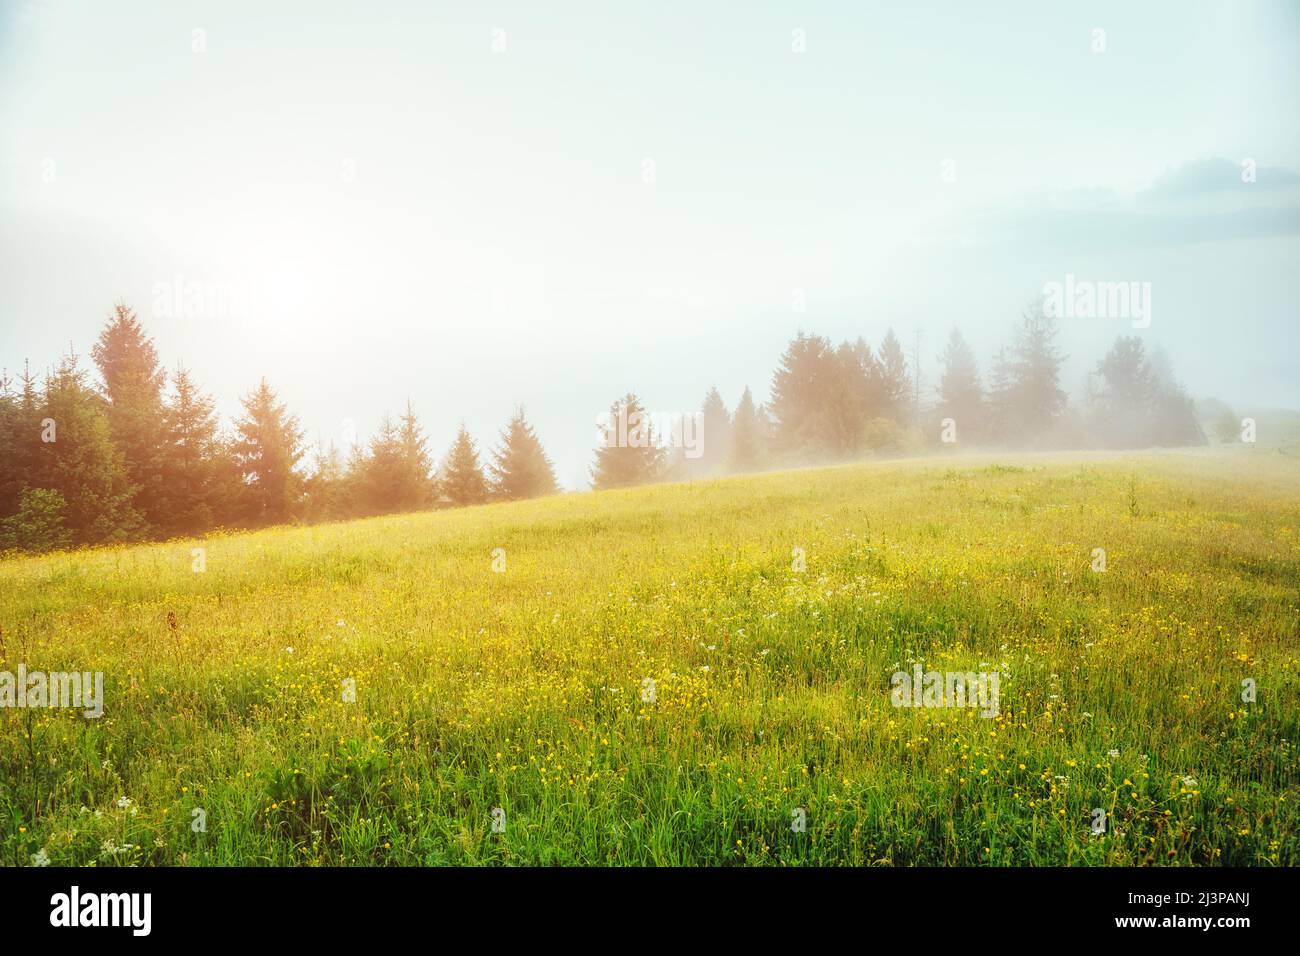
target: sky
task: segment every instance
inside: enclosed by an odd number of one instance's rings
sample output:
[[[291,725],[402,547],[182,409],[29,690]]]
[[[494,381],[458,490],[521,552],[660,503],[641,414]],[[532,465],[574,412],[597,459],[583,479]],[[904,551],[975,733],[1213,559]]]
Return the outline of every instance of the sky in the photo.
[[[984,365],[1048,282],[1149,282],[1150,315],[1062,319],[1066,387],[1074,393],[1117,334],[1135,334],[1162,350],[1192,394],[1243,405],[1300,408],[1300,134],[1300,5],[1289,3],[753,3],[259,2],[0,0],[0,365],[44,370],[71,346],[85,356],[116,301],[135,308],[169,368],[183,362],[230,420],[242,396],[264,375],[301,420],[311,442],[344,444],[411,400],[440,458],[462,420],[486,449],[521,403],[570,489],[587,486],[597,416],[630,389],[654,412],[692,412],[713,384],[732,406],[747,385],[764,402],[784,344],[799,330],[878,344],[888,328],[921,351],[923,387],[933,388],[942,340],[958,325]]]

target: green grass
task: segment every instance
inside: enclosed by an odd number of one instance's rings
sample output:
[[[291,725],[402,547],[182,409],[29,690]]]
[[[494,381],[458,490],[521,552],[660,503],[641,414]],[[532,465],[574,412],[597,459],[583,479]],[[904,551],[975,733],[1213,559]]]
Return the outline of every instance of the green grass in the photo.
[[[8,561],[0,565],[1,669],[103,670],[106,713],[96,721],[53,710],[0,710],[0,860],[25,866],[39,850],[56,864],[323,865],[356,864],[1300,864],[1300,793],[1300,460],[1258,448],[1118,456],[949,458],[800,471]],[[998,670],[1002,713],[989,720],[968,710],[891,707],[889,674],[917,662],[938,670]],[[1094,807],[1108,812],[1107,835],[1091,834]],[[195,546],[206,547],[206,572],[190,570]],[[1105,548],[1107,572],[1091,571],[1093,548]],[[1241,701],[1242,679],[1257,681],[1257,701]],[[806,833],[791,830],[794,809],[807,811]],[[493,549],[505,549],[505,573],[493,572]],[[495,807],[505,811],[505,832],[491,831]],[[806,571],[792,571],[793,548],[805,552]],[[655,702],[641,700],[644,679],[655,680]],[[207,832],[191,827],[201,807]]]

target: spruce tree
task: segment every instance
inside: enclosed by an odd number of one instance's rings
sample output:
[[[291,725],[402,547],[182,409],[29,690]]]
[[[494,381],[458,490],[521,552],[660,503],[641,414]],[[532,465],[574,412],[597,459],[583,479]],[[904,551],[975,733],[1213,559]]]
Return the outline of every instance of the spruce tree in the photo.
[[[359,485],[360,505],[363,514],[380,514],[401,510],[402,468],[402,449],[400,432],[386,413],[381,420],[378,429],[369,441],[361,468]]]
[[[475,444],[463,423],[445,460],[440,487],[444,496],[454,505],[469,505],[482,503],[487,497],[487,484]]]
[[[69,547],[73,542],[73,536],[66,526],[67,505],[61,493],[52,489],[24,487],[20,494],[16,512],[11,516],[0,518],[0,552],[15,550],[33,553],[42,553]]]
[[[245,486],[243,511],[246,519],[255,523],[280,523],[292,518],[300,500],[303,488],[303,478],[295,469],[305,452],[303,434],[297,418],[289,413],[264,378],[255,389],[242,399],[244,414],[236,423],[236,438],[233,449]]]
[[[833,396],[843,379],[839,361],[829,341],[822,337],[800,333],[788,345],[773,376],[771,410],[774,420],[776,453],[788,460],[806,462],[835,459],[841,456],[841,431],[836,420],[837,404]]]
[[[1016,430],[1014,392],[1015,376],[1013,363],[1004,346],[994,356],[990,369],[990,379],[986,407],[985,431],[988,437],[1000,442],[1007,442]]]
[[[739,473],[755,471],[763,466],[763,430],[758,411],[755,406],[750,389],[746,386],[733,416],[732,439],[729,458],[729,467],[731,471]]]
[[[1046,431],[1064,411],[1067,397],[1059,385],[1060,371],[1064,358],[1055,345],[1057,330],[1054,319],[1034,311],[1025,311],[1012,351],[1012,383],[1010,393],[1012,439],[1029,441]]]
[[[1148,358],[1142,340],[1136,336],[1120,336],[1096,367],[1101,387],[1092,397],[1092,428],[1109,446],[1131,448],[1155,445],[1172,446],[1205,443],[1205,436],[1196,417],[1192,401],[1174,378],[1167,357],[1160,353],[1156,362]]]
[[[907,424],[911,417],[909,413],[911,384],[906,359],[901,345],[891,327],[887,332],[880,348],[880,373],[884,415],[900,425]]]
[[[711,387],[706,395],[701,409],[700,428],[697,438],[702,444],[700,456],[694,460],[687,458],[689,471],[705,475],[721,473],[727,469],[730,457],[732,424],[730,415],[723,399],[716,387]]]
[[[238,490],[237,479],[229,453],[219,435],[214,400],[202,392],[186,369],[178,367],[173,377],[171,393],[164,403],[164,445],[162,461],[165,495],[170,510],[156,523],[160,529],[171,534],[198,534],[229,517]]]
[[[494,451],[494,459],[489,468],[492,495],[503,500],[513,500],[554,494],[559,490],[553,467],[533,429],[527,422],[523,408],[519,407],[502,432],[500,446]]]
[[[973,352],[959,331],[954,328],[940,357],[942,369],[937,390],[939,401],[937,419],[951,418],[956,422],[958,440],[968,442],[983,435],[985,412],[983,391],[980,383],[977,363]]]
[[[430,507],[437,495],[436,482],[432,476],[433,466],[427,447],[427,440],[419,424],[411,403],[408,398],[405,413],[401,416],[398,435],[400,472],[398,487],[398,499],[403,510],[416,510]]]
[[[128,479],[134,487],[134,505],[151,525],[162,527],[176,510],[185,510],[185,504],[170,500],[163,476],[164,428],[162,394],[167,375],[159,364],[156,348],[131,309],[119,303],[92,349],[92,357],[101,375],[112,439],[123,458]]]
[[[15,383],[7,373],[0,373],[0,518],[13,514],[18,510],[21,493],[31,482],[35,469],[37,447],[40,442],[40,425],[39,400],[34,379],[26,365],[21,380],[21,391],[14,390]]]
[[[69,353],[47,379],[40,414],[40,439],[28,485],[52,490],[61,494],[64,504],[64,524],[77,545],[134,540],[146,531],[141,517],[132,504],[134,490],[128,478],[122,454],[113,445],[104,399],[86,383],[86,374],[79,366],[77,355]]]
[[[662,476],[666,460],[664,449],[660,447],[649,417],[635,393],[629,393],[611,405],[609,417],[605,422],[592,473],[593,487],[599,490],[611,488],[628,487],[659,480]]]
[[[316,448],[314,466],[304,483],[304,513],[307,519],[314,522],[337,520],[349,516],[348,483],[346,467],[337,446],[332,443],[322,448],[318,443]]]

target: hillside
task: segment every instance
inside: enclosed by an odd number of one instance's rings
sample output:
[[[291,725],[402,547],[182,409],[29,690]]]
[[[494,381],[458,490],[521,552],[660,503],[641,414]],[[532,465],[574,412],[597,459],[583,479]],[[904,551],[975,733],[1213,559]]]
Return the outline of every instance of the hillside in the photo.
[[[0,859],[20,865],[41,854],[53,864],[829,863],[834,864],[1300,864],[1300,644],[1300,460],[1263,449],[1240,447],[1162,453],[941,458],[767,474],[0,562],[0,670],[103,671],[103,717],[89,720],[70,710],[0,708]],[[997,716],[969,708],[892,706],[892,674],[921,669],[999,674]],[[1241,699],[1245,679],[1255,681],[1255,701]]]

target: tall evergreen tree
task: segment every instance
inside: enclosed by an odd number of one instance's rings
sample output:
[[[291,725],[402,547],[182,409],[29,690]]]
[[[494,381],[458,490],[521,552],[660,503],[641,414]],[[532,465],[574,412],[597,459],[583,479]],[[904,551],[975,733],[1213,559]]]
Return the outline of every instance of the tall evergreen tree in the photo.
[[[304,484],[305,491],[304,512],[308,520],[315,522],[336,520],[347,517],[352,513],[346,468],[341,453],[333,442],[326,446],[316,445],[314,465]]]
[[[432,466],[427,450],[427,442],[409,399],[405,411],[396,425],[386,414],[365,452],[356,456],[352,466],[354,474],[354,503],[358,513],[375,514],[417,510],[431,506],[434,500],[436,484],[431,474]]]
[[[868,433],[865,425],[877,400],[880,386],[878,366],[870,349],[861,337],[855,343],[844,342],[835,351],[830,383],[824,402],[823,413],[828,423],[827,432],[831,442],[827,450],[831,457],[839,459],[855,459],[865,450]]]
[[[244,414],[236,423],[236,438],[233,449],[244,483],[245,517],[255,523],[280,523],[292,518],[299,503],[303,488],[303,478],[296,469],[305,452],[303,434],[297,418],[289,413],[264,378],[255,389],[242,399]]]
[[[730,450],[729,467],[731,471],[739,473],[757,471],[763,466],[765,458],[765,446],[763,424],[754,403],[750,389],[746,387],[736,408],[733,418],[732,441]]]
[[[707,475],[719,473],[726,470],[730,458],[731,434],[732,428],[731,417],[723,399],[716,387],[711,387],[706,394],[701,410],[699,434],[695,437],[701,442],[700,455],[694,460],[687,458],[688,470],[693,474]]]
[[[1092,427],[1105,443],[1114,447],[1135,448],[1154,444],[1167,445],[1202,444],[1205,437],[1197,421],[1191,400],[1174,379],[1167,358],[1163,358],[1158,372],[1148,359],[1141,339],[1136,336],[1120,336],[1097,366],[1100,388],[1092,396]]]
[[[937,411],[937,419],[951,418],[956,422],[959,441],[977,440],[984,435],[985,403],[976,360],[973,352],[959,331],[954,327],[940,357],[942,368],[937,389],[939,404]]]
[[[41,411],[41,439],[29,485],[58,492],[65,504],[65,525],[76,545],[133,540],[144,532],[143,520],[132,504],[133,492],[121,453],[114,447],[103,398],[87,384],[85,372],[80,368],[76,354],[68,354],[47,379]]]
[[[775,420],[775,453],[791,461],[816,461],[841,457],[841,436],[834,414],[836,407],[835,396],[842,384],[841,366],[829,341],[825,338],[800,332],[789,344],[773,377],[770,411]]]
[[[40,442],[40,401],[35,380],[26,364],[19,384],[15,383],[7,373],[0,373],[0,517],[12,515],[18,510],[22,492],[31,482],[36,471],[37,453]]]
[[[593,486],[597,490],[632,486],[660,480],[663,474],[666,456],[654,433],[653,424],[635,393],[629,393],[611,406],[592,472]]]
[[[990,377],[986,405],[986,436],[1001,443],[1009,440],[1013,431],[1014,389],[1015,380],[1013,362],[1004,346],[995,354],[990,367]]]
[[[118,304],[92,350],[92,357],[101,375],[111,436],[124,461],[128,479],[133,486],[133,504],[151,525],[165,526],[173,509],[164,484],[163,448],[164,444],[163,393],[167,375],[159,363],[156,348],[131,309],[124,304]]]
[[[533,429],[526,421],[523,407],[519,407],[503,431],[500,445],[494,454],[494,461],[489,465],[492,495],[503,500],[511,500],[549,495],[558,492],[558,484],[553,467]]]
[[[233,460],[219,433],[218,420],[213,399],[202,392],[186,369],[178,367],[173,377],[171,393],[164,403],[164,445],[162,454],[163,494],[168,510],[155,521],[159,529],[170,534],[199,534],[216,524],[232,519],[240,486]]]
[[[454,505],[469,505],[483,503],[487,497],[488,487],[475,444],[463,423],[444,462],[440,486],[445,497]]]
[[[1039,436],[1054,424],[1065,409],[1067,396],[1059,386],[1060,372],[1064,357],[1055,346],[1057,327],[1054,319],[1032,310],[1025,312],[1011,352],[1011,383],[1008,397],[1008,414],[1006,424],[1012,441],[1028,442]]]
[[[899,424],[906,424],[910,418],[909,410],[911,403],[912,382],[906,359],[900,342],[891,328],[887,333],[881,345],[879,363],[884,415]]]
[[[398,499],[403,510],[415,510],[429,508],[433,503],[437,494],[436,482],[433,476],[433,464],[427,448],[427,441],[408,397],[405,411],[401,417],[399,425],[400,479],[398,485]]]
[[[402,489],[403,475],[401,435],[390,416],[385,413],[377,430],[370,440],[360,466],[358,478],[358,488],[360,513],[368,515],[387,513],[402,509]]]

